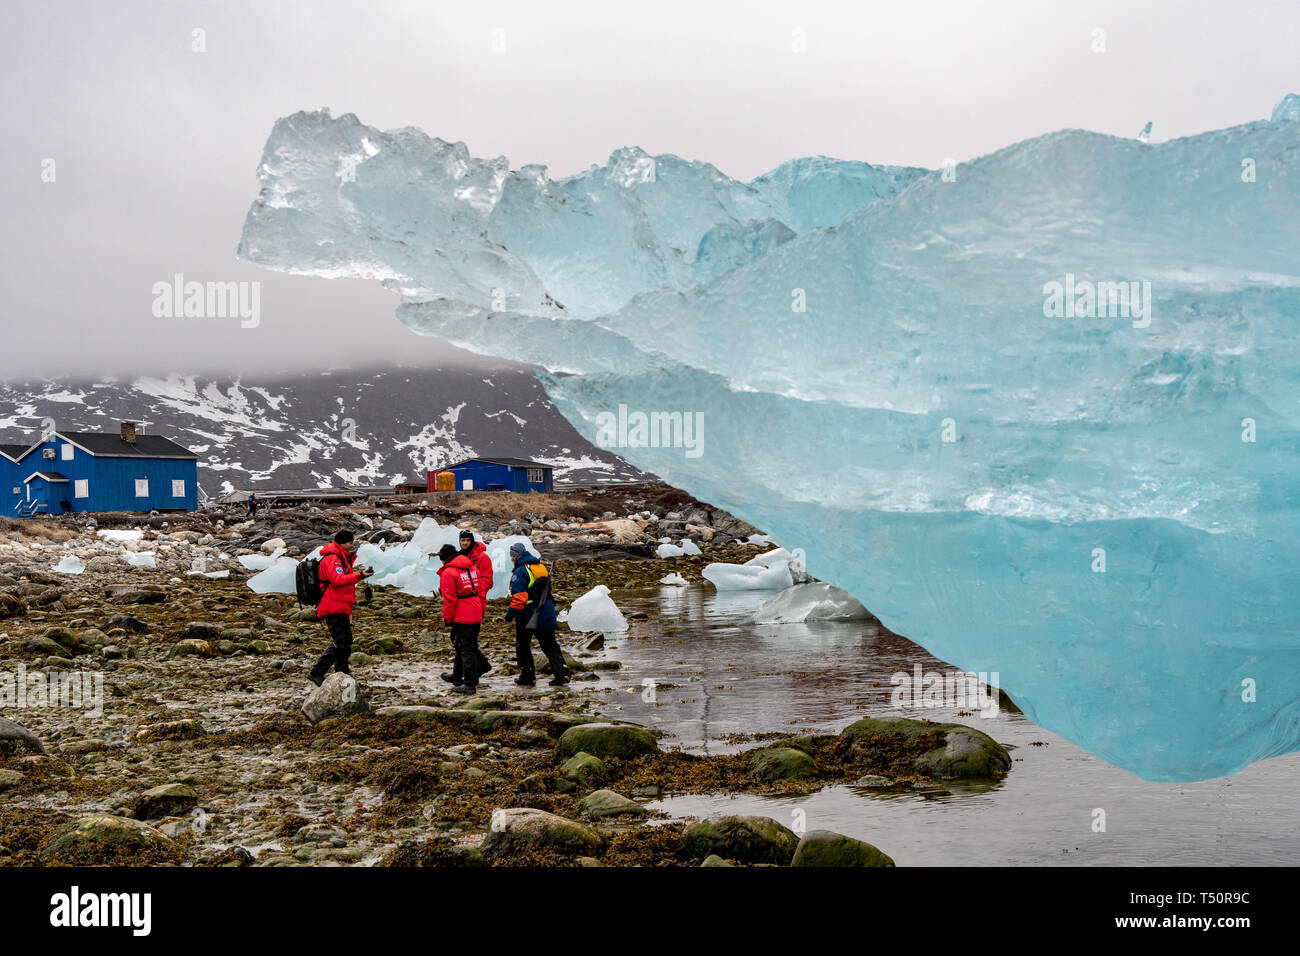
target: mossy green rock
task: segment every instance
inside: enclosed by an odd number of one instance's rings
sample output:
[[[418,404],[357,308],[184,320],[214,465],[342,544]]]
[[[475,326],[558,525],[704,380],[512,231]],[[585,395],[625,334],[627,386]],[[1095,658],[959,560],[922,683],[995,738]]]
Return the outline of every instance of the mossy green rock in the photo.
[[[644,817],[649,813],[644,807],[632,800],[614,791],[607,789],[600,789],[591,793],[580,802],[580,808],[585,815],[598,818],[627,816]]]
[[[60,656],[67,652],[67,649],[56,641],[44,636],[38,636],[30,639],[25,646],[25,650],[46,655]]]
[[[85,857],[127,859],[136,852],[154,849],[165,849],[171,845],[170,839],[152,827],[131,819],[105,814],[83,818],[75,822],[70,828],[50,839],[39,852],[43,860],[58,861],[64,858],[75,859]]]
[[[944,745],[930,750],[913,761],[913,769],[928,776],[945,778],[966,777],[1000,777],[1011,768],[1011,759],[1005,748],[986,734],[965,725],[953,723],[940,724],[903,718],[893,719],[863,718],[845,728],[840,735],[841,739],[865,741],[873,735],[915,737],[939,731],[945,734]]]
[[[801,750],[787,747],[771,747],[756,752],[751,762],[751,770],[766,781],[793,780],[806,779],[814,775],[815,769],[813,758]]]
[[[562,764],[561,770],[566,779],[579,783],[585,786],[607,775],[607,767],[600,759],[584,751],[576,754],[571,757]]]
[[[488,832],[482,846],[483,852],[489,855],[505,852],[514,847],[544,848],[575,855],[593,855],[603,851],[604,840],[599,833],[586,825],[545,811],[529,808],[513,808],[493,811]]]
[[[193,788],[183,783],[175,782],[152,788],[141,795],[137,800],[135,806],[135,815],[137,819],[156,819],[162,817],[186,814],[197,805],[197,795]]]
[[[26,779],[23,773],[7,768],[0,768],[0,793],[18,786]]]
[[[734,865],[716,854],[705,858],[700,867],[734,867]]]
[[[873,845],[828,830],[817,830],[805,834],[796,848],[791,865],[798,867],[894,867],[894,861]]]
[[[635,725],[603,723],[598,722],[571,727],[560,736],[557,746],[559,756],[567,757],[582,751],[600,757],[610,756],[628,758],[659,751],[655,734],[647,728]]]
[[[690,824],[682,833],[681,848],[684,855],[695,860],[715,855],[748,863],[770,863],[783,866],[789,864],[799,843],[799,838],[792,831],[771,818],[758,816],[727,816]]]

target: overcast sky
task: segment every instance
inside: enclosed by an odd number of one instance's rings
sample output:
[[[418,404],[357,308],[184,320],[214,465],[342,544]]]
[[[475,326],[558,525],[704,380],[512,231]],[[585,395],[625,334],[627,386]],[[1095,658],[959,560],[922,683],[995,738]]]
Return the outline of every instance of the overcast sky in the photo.
[[[512,167],[542,162],[557,176],[575,173],[626,144],[711,162],[729,175],[749,180],[794,156],[813,155],[935,167],[947,157],[962,161],[1051,130],[1073,126],[1132,137],[1151,119],[1155,142],[1264,117],[1285,93],[1300,90],[1300,3],[1290,0],[1218,2],[846,2],[431,2],[43,0],[37,4],[0,0],[0,208],[4,212],[0,289],[4,325],[0,377],[178,372],[267,373],[397,360],[434,364],[461,353],[405,330],[391,314],[396,300],[375,284],[278,275],[234,261],[242,220],[257,191],[255,169],[274,119],[301,109],[327,107],[383,129],[414,125],[483,156],[507,155]],[[154,318],[151,287],[177,273],[199,280],[261,280],[261,323],[255,330],[231,321]],[[1105,30],[1105,53],[1091,52],[1096,29]],[[206,52],[192,51],[194,29],[202,29]],[[794,52],[796,29],[805,36],[806,52]],[[49,158],[54,160],[54,182],[41,179]]]

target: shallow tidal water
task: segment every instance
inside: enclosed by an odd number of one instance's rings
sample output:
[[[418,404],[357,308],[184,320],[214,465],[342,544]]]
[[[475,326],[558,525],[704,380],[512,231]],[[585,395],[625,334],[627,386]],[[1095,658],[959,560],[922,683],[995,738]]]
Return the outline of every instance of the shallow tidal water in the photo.
[[[609,656],[623,662],[604,712],[653,726],[667,733],[662,746],[719,754],[756,744],[728,742],[728,734],[836,732],[860,716],[899,716],[970,724],[1007,746],[1014,762],[1012,771],[998,784],[936,783],[932,790],[895,793],[838,785],[805,796],[695,795],[670,797],[648,805],[678,818],[728,813],[762,814],[799,830],[828,829],[874,843],[902,865],[1295,865],[1300,859],[1300,753],[1269,759],[1227,778],[1183,784],[1149,782],[1113,766],[1005,708],[988,718],[951,707],[894,706],[891,674],[921,668],[946,674],[955,670],[912,642],[862,622],[823,622],[759,626],[747,621],[767,593],[757,592],[716,593],[709,585],[615,590],[612,595],[626,614],[644,613],[625,633],[606,635]]]

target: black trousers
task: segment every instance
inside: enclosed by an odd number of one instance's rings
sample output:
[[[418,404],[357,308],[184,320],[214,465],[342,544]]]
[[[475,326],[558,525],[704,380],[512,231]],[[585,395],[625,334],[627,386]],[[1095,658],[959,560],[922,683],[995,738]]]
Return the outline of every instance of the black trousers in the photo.
[[[550,664],[554,675],[565,677],[569,676],[562,652],[555,637],[556,632],[554,628],[540,629],[526,627],[524,620],[516,618],[516,651],[517,663],[523,678],[529,680],[534,679],[535,671],[531,648],[531,639],[535,636],[540,647]]]
[[[478,646],[478,640],[482,622],[471,625],[465,625],[472,628],[473,632],[474,645],[478,664],[477,675],[480,677],[491,669],[491,664]],[[452,640],[453,648],[453,658],[452,675],[456,683],[460,683],[463,677],[463,667],[460,655],[456,650],[454,636]]]
[[[476,688],[480,674],[479,660],[482,656],[478,648],[477,633],[480,625],[460,623],[453,623],[451,627],[451,635],[456,657],[455,668],[459,668],[460,683],[472,688]]]
[[[311,670],[313,674],[323,679],[332,665],[338,673],[350,673],[349,660],[352,650],[353,637],[350,616],[345,614],[333,614],[322,617],[331,638],[331,643]]]

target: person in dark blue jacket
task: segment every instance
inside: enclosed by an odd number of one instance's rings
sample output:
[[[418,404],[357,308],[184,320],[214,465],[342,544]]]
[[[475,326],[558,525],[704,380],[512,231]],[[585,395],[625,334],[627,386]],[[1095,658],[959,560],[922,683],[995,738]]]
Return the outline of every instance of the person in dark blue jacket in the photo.
[[[557,617],[551,590],[551,580],[548,570],[538,557],[528,552],[525,545],[516,542],[509,551],[514,567],[510,583],[511,601],[505,615],[506,621],[514,621],[516,628],[516,655],[520,673],[514,683],[523,686],[532,686],[536,683],[531,646],[532,637],[536,636],[540,648],[550,663],[553,675],[550,686],[560,686],[569,683],[569,673],[556,638]]]

